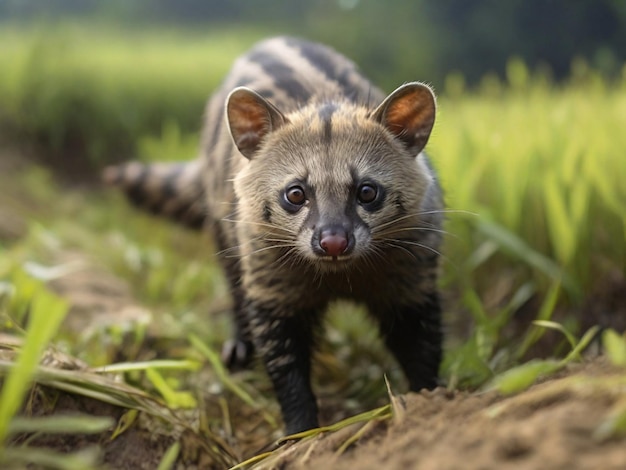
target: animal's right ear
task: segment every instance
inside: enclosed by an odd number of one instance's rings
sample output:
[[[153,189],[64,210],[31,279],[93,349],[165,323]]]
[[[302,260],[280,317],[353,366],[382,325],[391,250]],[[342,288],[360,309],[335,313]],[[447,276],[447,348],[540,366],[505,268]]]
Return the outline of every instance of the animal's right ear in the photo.
[[[234,142],[238,149],[246,158],[251,159],[257,151],[262,141],[267,134],[277,129],[286,123],[287,119],[277,108],[256,92],[246,87],[237,87],[229,95],[226,102],[226,112],[229,128]]]

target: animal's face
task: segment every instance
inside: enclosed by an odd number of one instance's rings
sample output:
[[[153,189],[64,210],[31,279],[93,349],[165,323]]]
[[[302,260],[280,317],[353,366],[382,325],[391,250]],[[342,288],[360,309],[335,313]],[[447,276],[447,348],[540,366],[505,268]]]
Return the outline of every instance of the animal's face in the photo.
[[[254,246],[256,250],[267,249],[283,255],[286,263],[298,260],[313,263],[319,270],[339,270],[357,260],[365,260],[383,256],[387,246],[401,247],[417,218],[422,198],[431,178],[429,170],[415,152],[417,147],[408,145],[394,135],[376,114],[354,105],[326,103],[322,105],[312,105],[287,117],[280,115],[280,124],[266,132],[250,156],[250,161],[236,178],[235,188],[239,202],[240,229],[247,241],[262,240],[261,247]],[[250,128],[247,134],[232,133],[235,138],[250,139]]]

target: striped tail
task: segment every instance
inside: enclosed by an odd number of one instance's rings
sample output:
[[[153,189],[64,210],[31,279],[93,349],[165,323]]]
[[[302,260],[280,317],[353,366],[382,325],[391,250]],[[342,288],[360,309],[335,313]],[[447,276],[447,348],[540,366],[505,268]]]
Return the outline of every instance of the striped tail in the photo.
[[[201,159],[187,162],[145,164],[137,162],[131,162],[120,165],[107,167],[103,172],[103,179],[105,183],[122,189],[130,201],[137,206],[152,213],[168,217],[182,224],[195,229],[199,229],[203,227],[207,214],[207,208],[202,180]]]

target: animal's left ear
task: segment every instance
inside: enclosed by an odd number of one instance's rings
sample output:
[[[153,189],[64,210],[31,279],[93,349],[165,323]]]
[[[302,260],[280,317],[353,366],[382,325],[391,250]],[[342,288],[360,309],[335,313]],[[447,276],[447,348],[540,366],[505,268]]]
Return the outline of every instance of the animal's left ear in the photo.
[[[412,155],[416,155],[423,150],[429,138],[435,121],[436,107],[435,97],[431,88],[424,84],[416,82],[412,82],[399,87],[384,100],[372,114],[372,118],[379,122],[390,132],[403,142]]]

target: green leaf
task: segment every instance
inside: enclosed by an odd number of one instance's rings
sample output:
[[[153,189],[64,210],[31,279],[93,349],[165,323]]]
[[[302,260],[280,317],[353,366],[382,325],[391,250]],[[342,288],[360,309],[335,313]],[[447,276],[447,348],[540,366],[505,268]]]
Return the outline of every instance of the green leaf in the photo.
[[[498,375],[492,379],[485,389],[490,390],[496,390],[501,393],[506,395],[516,393],[524,390],[531,386],[539,377],[553,373],[560,368],[559,362],[552,360],[534,360],[524,364],[513,368]]]
[[[165,453],[158,466],[156,470],[168,470],[174,468],[177,459],[180,452],[181,447],[180,442],[176,441],[171,445]]]
[[[566,338],[572,348],[576,348],[577,341],[576,337],[563,326],[559,323],[553,321],[543,320],[533,320],[533,325],[555,330],[561,332]]]
[[[130,409],[122,415],[118,421],[117,425],[112,434],[109,440],[113,440],[126,431],[134,424],[136,420],[139,415],[139,410],[135,409]]]
[[[197,407],[197,402],[191,393],[184,391],[177,391],[173,389],[159,372],[155,369],[148,368],[146,371],[146,376],[159,392],[171,408],[185,408],[189,409]]]
[[[626,340],[623,335],[619,335],[614,329],[606,329],[602,336],[602,343],[607,355],[612,363],[617,366],[626,366]]]
[[[262,404],[253,398],[248,392],[232,379],[223,364],[218,354],[201,341],[200,338],[192,334],[189,338],[193,346],[208,359],[222,384],[238,397],[245,403],[255,409],[261,408]],[[263,412],[264,419],[272,426],[276,427],[276,421],[269,413]]]

